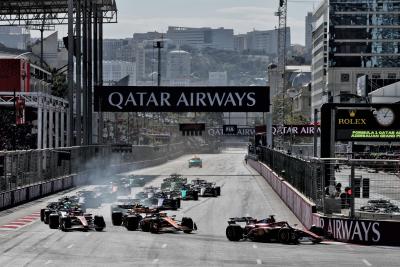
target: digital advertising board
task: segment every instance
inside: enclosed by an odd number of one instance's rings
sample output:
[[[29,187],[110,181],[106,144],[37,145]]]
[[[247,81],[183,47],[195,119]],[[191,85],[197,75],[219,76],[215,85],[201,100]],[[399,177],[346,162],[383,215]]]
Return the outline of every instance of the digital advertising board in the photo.
[[[369,107],[343,107],[335,111],[335,141],[400,141],[400,111],[398,105],[382,104],[374,104]]]

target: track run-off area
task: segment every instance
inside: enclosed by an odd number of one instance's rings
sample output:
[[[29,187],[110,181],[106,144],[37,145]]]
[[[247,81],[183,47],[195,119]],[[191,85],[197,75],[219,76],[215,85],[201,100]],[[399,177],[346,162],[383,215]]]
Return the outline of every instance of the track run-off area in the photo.
[[[162,179],[173,173],[179,173],[191,180],[197,178],[215,182],[221,186],[221,196],[214,198],[201,198],[197,201],[182,201],[180,210],[166,212],[170,215],[175,215],[178,219],[184,216],[192,217],[199,230],[191,234],[177,233],[154,234],[138,231],[127,231],[124,227],[111,225],[110,204],[102,204],[100,208],[88,210],[88,212],[104,216],[107,225],[104,232],[65,232],[49,229],[48,225],[41,223],[37,213],[50,201],[55,201],[62,196],[69,195],[84,188],[91,189],[92,185],[61,193],[8,210],[0,212],[0,267],[35,266],[251,266],[255,265],[278,266],[399,266],[400,258],[400,247],[362,246],[329,241],[325,241],[320,244],[304,243],[296,245],[288,245],[276,243],[257,243],[248,241],[232,242],[228,241],[225,234],[228,218],[233,217],[252,216],[261,219],[273,214],[277,220],[285,220],[298,227],[302,227],[297,219],[262,177],[244,162],[245,150],[228,150],[219,154],[198,154],[203,161],[203,168],[188,168],[188,160],[194,155],[186,155],[158,166],[139,170],[132,170],[129,174],[151,175],[156,177],[146,185],[160,186]]]

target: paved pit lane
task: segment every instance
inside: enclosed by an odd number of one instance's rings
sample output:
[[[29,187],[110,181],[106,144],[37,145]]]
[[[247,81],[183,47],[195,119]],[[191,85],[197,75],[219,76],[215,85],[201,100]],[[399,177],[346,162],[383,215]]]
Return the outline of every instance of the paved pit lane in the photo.
[[[288,245],[269,243],[231,242],[226,239],[225,232],[228,217],[243,216],[265,217],[275,213],[277,220],[286,220],[293,224],[300,224],[297,219],[263,179],[243,161],[244,152],[239,153],[235,150],[219,154],[209,154],[199,155],[203,161],[203,168],[188,168],[188,160],[192,155],[184,156],[159,166],[131,172],[136,174],[155,175],[155,179],[147,185],[160,185],[163,178],[173,173],[179,173],[190,178],[202,178],[213,181],[222,186],[220,198],[201,198],[197,201],[182,201],[182,207],[179,211],[167,213],[176,215],[179,220],[183,216],[192,217],[200,230],[192,234],[177,233],[173,234],[151,234],[138,231],[128,232],[124,227],[112,226],[110,215],[110,204],[103,204],[100,208],[88,211],[105,216],[107,227],[104,232],[71,232],[65,233],[58,230],[52,230],[39,221],[35,221],[21,228],[0,230],[0,266],[127,266],[254,266],[258,265],[271,266],[397,266],[400,261],[400,247],[370,247],[331,242],[315,245],[308,244]],[[60,198],[60,194],[0,213],[0,225],[6,225],[40,210],[49,200]]]

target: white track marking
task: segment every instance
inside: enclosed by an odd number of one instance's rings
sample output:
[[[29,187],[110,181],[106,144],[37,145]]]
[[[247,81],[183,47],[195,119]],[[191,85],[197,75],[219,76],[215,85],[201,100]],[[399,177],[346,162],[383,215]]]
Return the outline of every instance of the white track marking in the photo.
[[[365,265],[370,266],[372,266],[371,262],[370,264],[366,259],[363,259],[362,261]]]

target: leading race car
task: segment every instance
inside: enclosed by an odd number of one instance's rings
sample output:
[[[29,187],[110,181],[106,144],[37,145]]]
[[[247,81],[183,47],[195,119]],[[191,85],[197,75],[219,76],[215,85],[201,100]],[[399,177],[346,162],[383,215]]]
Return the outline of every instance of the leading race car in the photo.
[[[198,167],[202,168],[202,161],[199,157],[195,156],[193,158],[189,159],[189,168],[194,167]]]
[[[257,242],[278,242],[286,244],[296,244],[301,241],[308,240],[314,243],[319,243],[324,239],[316,233],[322,229],[312,228],[313,232],[308,230],[301,230],[290,226],[288,222],[284,221],[278,221],[277,223],[273,215],[268,218],[260,220],[250,217],[232,218],[228,221],[228,225],[226,229],[226,235],[229,241],[249,240]],[[245,223],[244,227],[236,223]]]

